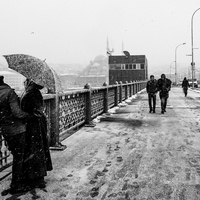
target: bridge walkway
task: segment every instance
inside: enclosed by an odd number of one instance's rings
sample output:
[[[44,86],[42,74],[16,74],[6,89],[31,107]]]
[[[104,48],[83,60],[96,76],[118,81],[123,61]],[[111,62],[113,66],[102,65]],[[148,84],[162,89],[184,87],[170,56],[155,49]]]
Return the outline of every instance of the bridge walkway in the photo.
[[[105,200],[113,199],[117,200],[128,199],[134,200],[173,199],[187,199],[192,200],[200,199],[200,94],[190,90],[187,98],[184,96],[181,88],[171,88],[166,114],[161,114],[159,97],[157,94],[157,104],[156,113],[149,113],[147,95],[145,91],[129,99],[126,104],[121,104],[118,109],[114,109],[110,110],[110,114],[102,115],[100,119],[96,119],[96,127],[84,127],[68,138],[62,143],[67,145],[67,149],[63,151],[52,151],[52,155],[54,170],[48,173],[46,179],[47,185],[46,189],[36,189],[31,191],[26,194],[20,194],[19,199],[61,199],[75,200],[86,199]],[[1,183],[0,189],[8,187],[10,182],[10,176]],[[11,196],[6,196],[5,199],[11,198]]]

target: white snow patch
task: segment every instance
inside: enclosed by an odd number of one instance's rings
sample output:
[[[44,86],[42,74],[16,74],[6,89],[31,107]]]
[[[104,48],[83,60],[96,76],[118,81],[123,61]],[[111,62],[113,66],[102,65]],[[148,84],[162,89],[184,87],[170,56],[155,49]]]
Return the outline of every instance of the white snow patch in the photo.
[[[124,107],[128,104],[127,103],[126,104],[123,100],[123,102],[118,104],[119,107]]]
[[[102,118],[113,115],[113,114],[117,112],[115,111],[121,107],[124,107],[128,105],[127,103],[130,102],[132,102],[132,100],[136,99],[139,93],[143,92],[145,89],[144,89],[139,92],[133,95],[121,103],[118,104],[118,106],[116,106],[108,110],[108,113],[103,113],[102,115],[98,116],[94,119],[93,120],[92,122],[94,123],[98,123],[101,121],[101,117]]]

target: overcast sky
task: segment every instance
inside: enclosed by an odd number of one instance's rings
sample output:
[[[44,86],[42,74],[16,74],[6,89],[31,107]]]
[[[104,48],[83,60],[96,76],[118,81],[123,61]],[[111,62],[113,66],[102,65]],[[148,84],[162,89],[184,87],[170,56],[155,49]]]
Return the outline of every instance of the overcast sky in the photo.
[[[121,54],[123,41],[124,45],[124,49],[134,55],[145,54],[148,60],[149,68],[159,67],[169,68],[171,63],[175,60],[175,50],[178,45],[185,42],[187,45],[182,45],[177,48],[177,62],[179,67],[188,67],[191,62],[191,56],[186,56],[186,54],[191,54],[191,18],[194,11],[200,8],[200,0],[0,0],[0,55],[8,54],[19,53],[29,54],[42,59],[46,59],[46,63],[74,63],[87,64],[98,54],[106,55],[106,41],[108,36],[110,48],[114,48],[114,54]],[[197,69],[200,69],[200,9],[194,16],[194,47],[199,49],[194,49],[194,58]],[[0,56],[0,62],[5,63],[4,57]]]

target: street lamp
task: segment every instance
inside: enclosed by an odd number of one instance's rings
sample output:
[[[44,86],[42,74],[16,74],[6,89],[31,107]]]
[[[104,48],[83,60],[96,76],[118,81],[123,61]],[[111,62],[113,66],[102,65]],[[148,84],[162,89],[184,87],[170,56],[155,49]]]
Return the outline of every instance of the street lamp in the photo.
[[[175,85],[177,85],[177,48],[182,45],[185,45],[187,43],[184,43],[180,44],[176,47],[175,52]]]
[[[172,64],[176,61],[173,61],[170,65],[170,80],[171,78],[171,72]]]
[[[194,80],[195,78],[195,67],[193,67],[192,66],[192,62],[190,68],[192,73],[192,68],[193,68],[193,73],[194,71],[193,75],[194,73],[193,78]],[[192,54],[186,54],[186,56],[192,56]],[[200,48],[193,48],[193,50],[198,49]],[[195,66],[195,63],[194,64]]]
[[[194,87],[194,64],[195,66],[194,60],[194,56],[193,49],[194,51],[193,44],[193,18],[195,13],[199,10],[200,10],[200,8],[198,8],[193,14],[191,20],[191,43],[192,57],[192,64],[191,62],[192,70],[192,87]]]

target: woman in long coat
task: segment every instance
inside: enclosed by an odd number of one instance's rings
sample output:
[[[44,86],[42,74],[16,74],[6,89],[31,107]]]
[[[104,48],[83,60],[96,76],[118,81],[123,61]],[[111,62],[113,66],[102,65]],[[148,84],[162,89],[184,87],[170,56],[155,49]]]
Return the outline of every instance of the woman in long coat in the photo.
[[[47,124],[46,117],[43,111],[43,99],[42,95],[40,91],[43,87],[33,82],[26,78],[25,85],[25,93],[21,99],[21,109],[26,112],[36,117],[27,122],[26,137],[26,145],[25,149],[24,170],[24,174],[25,182],[33,187],[43,188],[47,185],[45,185],[44,177],[47,175],[47,171],[53,170],[51,159],[48,143],[47,136]]]

